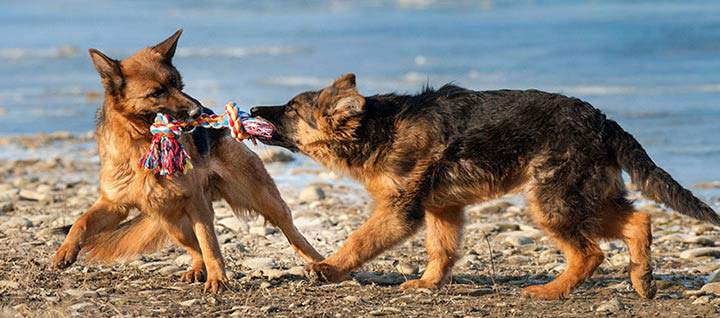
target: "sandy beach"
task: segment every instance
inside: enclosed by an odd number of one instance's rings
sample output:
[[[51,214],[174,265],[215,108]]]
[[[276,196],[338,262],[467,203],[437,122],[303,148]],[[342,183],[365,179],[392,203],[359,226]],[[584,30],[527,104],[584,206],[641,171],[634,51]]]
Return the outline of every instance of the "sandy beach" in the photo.
[[[0,315],[45,316],[268,316],[426,316],[480,317],[485,316],[580,316],[593,314],[622,316],[697,317],[717,315],[720,304],[720,247],[715,246],[720,239],[720,230],[665,210],[656,204],[640,199],[637,206],[653,215],[655,273],[659,290],[656,300],[641,300],[630,287],[626,270],[628,263],[627,248],[620,242],[606,242],[602,246],[607,258],[597,272],[565,301],[537,301],[521,298],[521,287],[548,281],[563,268],[562,255],[533,224],[525,210],[522,197],[506,197],[467,209],[468,222],[462,258],[455,269],[452,282],[440,290],[400,291],[397,285],[422,273],[425,262],[422,232],[353,273],[353,280],[337,284],[322,284],[305,278],[300,259],[295,256],[282,234],[256,217],[237,219],[222,201],[215,204],[217,230],[227,262],[230,290],[220,295],[204,294],[201,285],[179,282],[179,273],[189,266],[189,258],[180,248],[172,247],[122,263],[107,265],[89,264],[82,260],[63,272],[49,266],[52,255],[64,237],[52,229],[70,223],[97,198],[97,173],[99,165],[91,134],[52,133],[0,138],[1,146],[34,153],[49,153],[45,159],[3,159],[0,164]],[[257,150],[278,182],[282,194],[292,208],[296,225],[325,256],[338,248],[350,232],[361,224],[368,214],[369,199],[361,187],[315,165],[298,163],[299,158],[276,149],[252,148]]]

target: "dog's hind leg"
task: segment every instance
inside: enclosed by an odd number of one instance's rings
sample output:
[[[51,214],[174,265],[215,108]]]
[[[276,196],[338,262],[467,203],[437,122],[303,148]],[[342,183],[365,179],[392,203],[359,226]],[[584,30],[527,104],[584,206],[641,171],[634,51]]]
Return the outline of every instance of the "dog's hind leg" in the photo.
[[[566,268],[560,275],[550,282],[543,285],[530,286],[523,289],[523,294],[532,298],[551,300],[565,298],[569,295],[572,290],[584,281],[587,277],[591,276],[597,267],[602,263],[604,256],[596,242],[577,236],[582,234],[574,234],[562,233],[559,231],[549,230],[549,235],[564,254],[566,261]]]
[[[53,261],[54,266],[61,268],[66,268],[76,261],[79,252],[84,242],[89,238],[95,234],[115,228],[120,222],[127,218],[129,211],[128,207],[115,205],[101,197],[79,218],[75,221],[61,246],[59,247],[54,256]]]
[[[442,286],[449,277],[453,266],[457,259],[457,254],[461,244],[464,221],[463,207],[453,207],[442,210],[434,211],[432,210],[426,211],[425,217],[426,229],[426,246],[428,257],[428,263],[424,272],[420,279],[410,280],[404,283],[399,287],[402,289],[415,288],[436,288]]]
[[[641,297],[648,299],[654,298],[657,290],[653,275],[653,271],[651,255],[651,245],[652,241],[651,226],[651,219],[649,214],[635,211],[634,207],[623,196],[609,203],[603,216],[602,233],[603,237],[609,239],[622,239],[629,249],[630,259],[629,269],[632,286]]]
[[[181,246],[189,253],[192,258],[191,268],[181,275],[181,280],[188,282],[198,282],[205,281],[205,267],[202,252],[188,217],[183,215],[179,217],[179,222],[173,222],[170,220],[163,221],[163,227],[176,243]]]
[[[563,253],[566,260],[566,269],[549,284],[530,286],[523,289],[523,294],[532,298],[541,299],[558,299],[565,298],[588,277],[591,276],[604,259],[604,254],[597,244],[595,235],[596,223],[595,217],[600,211],[595,210],[595,204],[586,200],[579,193],[564,192],[562,197],[551,195],[559,189],[555,187],[551,187],[530,194],[528,198],[531,211],[536,220]]]

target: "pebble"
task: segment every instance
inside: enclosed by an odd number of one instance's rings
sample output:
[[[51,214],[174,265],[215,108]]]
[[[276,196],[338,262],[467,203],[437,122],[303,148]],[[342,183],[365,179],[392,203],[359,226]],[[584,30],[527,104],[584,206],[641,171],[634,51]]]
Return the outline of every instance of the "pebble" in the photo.
[[[52,197],[50,194],[37,192],[23,189],[19,193],[19,195],[20,199],[25,200],[34,201],[45,202],[52,201]]]
[[[288,151],[280,149],[270,148],[259,153],[259,156],[263,163],[267,164],[270,163],[275,163],[279,162],[282,163],[295,161],[293,155]]]
[[[196,304],[201,300],[197,299],[191,299],[189,300],[183,301],[179,303],[181,306],[188,307],[192,306]]]
[[[235,232],[239,232],[243,229],[247,229],[247,224],[236,217],[232,216],[234,217],[223,218],[225,219],[220,219],[217,223],[222,226]]]
[[[308,203],[323,200],[326,196],[326,195],[323,189],[317,186],[309,186],[302,190],[299,195],[298,199],[300,203]]]
[[[361,299],[360,298],[356,296],[350,295],[351,296],[346,296],[344,299],[349,302],[353,303],[357,303],[361,301]]]
[[[18,195],[18,190],[14,189],[10,189],[12,190],[6,190],[0,191],[0,201],[15,201],[19,198]]]
[[[663,236],[656,241],[660,243],[668,241],[683,242],[681,243],[696,244],[706,246],[714,246],[714,240],[706,236],[701,236],[682,234],[677,233]]]
[[[177,266],[182,267],[186,266],[191,265],[192,261],[192,259],[191,255],[187,254],[183,254],[183,255],[178,256],[174,261]]]
[[[418,273],[419,269],[417,265],[409,263],[401,263],[396,266],[397,271],[401,274],[404,275],[414,275]]]
[[[181,270],[181,268],[175,265],[169,265],[164,267],[163,267],[158,270],[158,273],[162,275],[171,275]]]
[[[10,212],[14,210],[15,208],[14,203],[10,201],[8,201],[0,203],[0,213]]]
[[[624,305],[618,298],[614,298],[610,300],[603,303],[597,307],[596,312],[600,312],[615,313],[620,311],[624,309]]]
[[[399,309],[392,307],[385,307],[377,310],[371,311],[368,314],[372,316],[384,316],[394,314],[399,314],[403,312]]]
[[[266,236],[277,232],[277,229],[273,227],[257,226],[258,227],[254,227],[250,228],[249,232],[252,234],[260,236]]]
[[[531,262],[531,258],[526,256],[520,255],[512,255],[514,256],[509,256],[506,260],[507,263],[513,265],[527,265]]]
[[[708,283],[703,286],[702,285],[701,291],[706,292],[704,293],[712,294],[720,296],[720,282],[715,282],[711,283]]]
[[[139,265],[138,268],[142,270],[147,270],[152,271],[157,270],[173,263],[174,262],[168,261],[155,261],[153,262],[149,262]]]
[[[499,223],[495,226],[497,226],[498,230],[502,232],[511,231],[517,231],[521,228],[520,227],[518,224],[510,223]]]
[[[491,233],[499,231],[500,229],[497,225],[490,223],[487,223],[483,224],[479,224],[476,226],[474,226],[474,228],[486,234],[486,235]]]
[[[83,309],[87,307],[94,306],[94,304],[90,302],[81,302],[83,303],[78,303],[73,305],[69,307],[72,311],[78,311]]]
[[[619,253],[614,255],[613,255],[607,260],[614,266],[626,266],[630,263],[630,258],[628,254],[626,253]]]
[[[261,257],[254,258],[249,258],[242,261],[242,266],[248,268],[252,270],[265,269],[270,269],[276,266],[275,262],[273,258]]]
[[[515,231],[511,232],[505,232],[498,235],[502,237],[504,241],[514,246],[520,246],[524,245],[531,244],[534,242],[530,237],[524,235],[522,232],[518,231]]]
[[[287,271],[289,275],[303,277],[305,277],[305,270],[303,266],[294,266],[296,267],[292,267]]]
[[[720,257],[720,247],[704,247],[700,248],[697,248],[686,250],[680,253],[680,257],[684,259],[689,259],[706,256]]]
[[[34,227],[32,223],[29,219],[22,217],[17,216],[13,216],[3,223],[2,224],[2,228],[9,229],[25,228],[29,228]]]
[[[706,283],[709,283],[720,282],[720,268],[709,275],[706,281]]]
[[[694,297],[702,296],[706,294],[704,291],[700,290],[687,290],[683,292],[684,295],[688,297],[691,297],[696,296]]]
[[[16,289],[20,286],[18,282],[6,280],[1,280],[0,283],[0,288]]]
[[[696,234],[699,235],[705,234],[705,233],[714,231],[714,227],[710,225],[706,224],[702,224],[698,225],[695,225],[691,227],[691,231]]]
[[[69,296],[76,298],[83,298],[81,297],[94,298],[99,296],[99,295],[96,291],[90,290],[72,289],[68,289],[63,291],[63,293]]]
[[[261,274],[269,280],[279,279],[286,275],[286,272],[282,271],[283,270],[271,269],[263,269]]]
[[[272,284],[266,281],[264,281],[259,285],[260,289],[267,289],[271,287],[272,285]]]
[[[706,295],[704,296],[699,297],[692,302],[692,304],[697,305],[707,304],[710,303],[711,297],[711,296]]]

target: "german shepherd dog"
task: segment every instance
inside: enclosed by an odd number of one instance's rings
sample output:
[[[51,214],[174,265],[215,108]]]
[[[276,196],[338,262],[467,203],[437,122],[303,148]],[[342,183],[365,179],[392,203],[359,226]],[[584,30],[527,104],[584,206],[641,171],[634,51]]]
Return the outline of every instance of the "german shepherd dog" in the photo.
[[[209,111],[196,100],[183,92],[183,85],[179,72],[171,63],[182,29],[154,47],[142,49],[122,62],[114,60],[95,49],[88,50],[104,86],[104,103],[98,111],[96,135],[101,163],[99,198],[71,227],[65,240],[56,252],[52,263],[59,268],[65,268],[74,263],[82,250],[90,260],[105,262],[154,250],[162,246],[170,238],[185,249],[192,257],[192,268],[180,277],[189,282],[206,280],[204,290],[217,293],[225,288],[224,262],[215,232],[212,201],[221,198],[227,201],[236,215],[255,211],[281,229],[298,254],[307,262],[323,260],[321,256],[294,226],[290,211],[259,158],[242,143],[238,143],[222,132],[210,132],[199,128],[191,135],[182,136],[181,141],[192,158],[193,169],[186,174],[167,178],[140,167],[138,163],[143,153],[147,151],[152,137],[149,128],[157,112],[166,113],[179,120],[188,119]],[[132,207],[142,212],[135,218],[120,225],[128,216]]]
[[[474,91],[451,85],[435,90],[429,88],[417,95],[378,95],[365,97],[358,94],[354,74],[345,74],[323,90],[300,93],[284,105],[252,107],[252,113],[276,124],[277,134],[264,142],[301,152],[330,168],[348,174],[364,184],[374,200],[375,205],[373,214],[338,251],[323,261],[309,264],[307,269],[322,279],[333,281],[344,280],[349,272],[412,234],[424,223],[427,231],[426,246],[429,259],[422,278],[404,282],[400,288],[436,288],[445,283],[458,256],[464,221],[463,207],[508,193],[526,191],[532,218],[564,253],[567,265],[563,273],[547,284],[527,287],[522,291],[526,296],[541,299],[557,299],[565,297],[597,268],[604,257],[597,240],[622,238],[629,248],[631,282],[638,295],[651,299],[656,292],[650,255],[651,227],[649,214],[636,211],[627,197],[620,170],[628,171],[635,185],[649,198],[661,202],[683,214],[718,225],[720,218],[712,209],[681,186],[665,171],[656,166],[633,136],[589,104],[578,99],[534,90]]]

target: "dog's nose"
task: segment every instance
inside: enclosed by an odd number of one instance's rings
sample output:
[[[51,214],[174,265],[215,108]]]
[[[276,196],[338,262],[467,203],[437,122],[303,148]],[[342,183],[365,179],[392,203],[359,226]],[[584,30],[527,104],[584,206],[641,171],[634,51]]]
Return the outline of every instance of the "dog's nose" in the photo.
[[[257,113],[260,109],[260,107],[254,106],[256,107],[251,107],[250,112],[251,116],[257,116]]]

